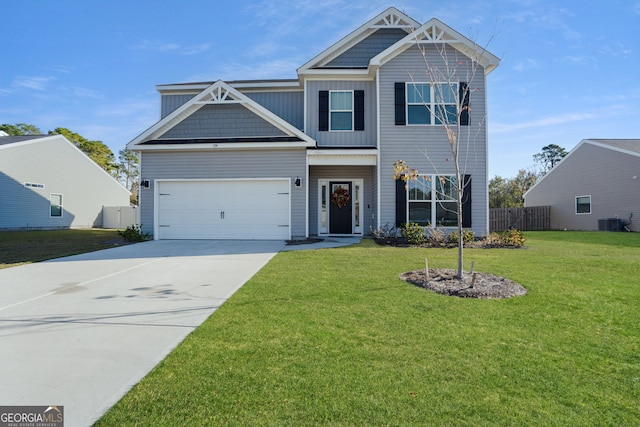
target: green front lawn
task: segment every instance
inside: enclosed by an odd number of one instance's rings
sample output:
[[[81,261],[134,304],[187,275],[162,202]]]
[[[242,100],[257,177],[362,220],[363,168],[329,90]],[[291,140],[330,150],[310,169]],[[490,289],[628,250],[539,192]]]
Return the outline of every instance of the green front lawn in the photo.
[[[66,230],[42,230],[20,231],[0,231],[0,269],[72,255],[104,249],[128,243],[119,235],[117,230],[97,229],[76,229]]]
[[[640,233],[528,232],[526,249],[467,249],[466,262],[475,261],[475,270],[494,273],[517,281],[529,290],[527,296],[503,300],[463,299],[436,294],[398,280],[399,273],[423,267],[426,256],[432,268],[455,268],[456,251],[451,249],[409,249],[376,246],[370,239],[348,248],[280,253],[191,335],[97,423],[101,426],[129,425],[338,426],[438,426],[529,425],[614,426],[640,425]]]

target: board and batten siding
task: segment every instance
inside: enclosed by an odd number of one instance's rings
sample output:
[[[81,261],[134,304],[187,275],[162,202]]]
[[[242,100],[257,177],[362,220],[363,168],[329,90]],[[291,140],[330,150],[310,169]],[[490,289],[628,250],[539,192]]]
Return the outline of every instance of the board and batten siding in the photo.
[[[315,139],[319,147],[376,147],[376,94],[374,82],[345,81],[318,81],[312,80],[307,82],[307,127],[305,133]],[[364,90],[364,131],[319,131],[319,91],[353,91],[355,90]]]
[[[394,86],[396,82],[428,82],[425,73],[425,63],[418,47],[411,47],[380,68],[379,75],[380,115],[380,207],[380,225],[395,224],[395,198],[396,184],[393,178],[393,163],[398,160],[404,160],[410,167],[418,170],[420,174],[434,174],[447,175],[455,172],[447,136],[442,126],[416,126],[395,124],[395,95]],[[470,174],[472,181],[472,229],[478,235],[488,234],[487,148],[486,129],[486,88],[484,72],[480,67],[471,81],[468,69],[468,58],[447,47],[447,56],[450,61],[463,62],[457,65],[460,74],[454,79],[459,82],[468,82],[471,89],[470,98],[470,125],[462,127],[463,136],[459,156],[462,174]],[[430,65],[441,69],[445,66],[440,55],[434,46],[426,45],[427,55]]]
[[[304,94],[302,90],[299,91],[267,92],[249,92],[244,94],[283,119],[298,129],[303,131],[304,125]]]
[[[640,231],[640,157],[593,145],[588,143],[584,143],[556,166],[525,195],[525,206],[538,206],[547,205],[551,206],[551,228],[559,230],[598,230],[598,220],[616,217],[624,221],[628,220],[630,213],[634,214],[629,228],[633,231]],[[576,196],[591,196],[591,214],[576,214]]]
[[[161,136],[162,139],[197,138],[234,137],[260,137],[283,136],[285,133],[257,115],[239,104],[217,104],[215,105],[205,105]]]
[[[327,63],[325,67],[329,68],[336,67],[367,67],[371,59],[384,50],[398,41],[407,36],[407,32],[399,28],[381,28],[369,36],[365,39],[334,59]]]
[[[150,187],[140,189],[140,210],[142,228],[145,232],[154,233],[154,179],[217,179],[284,178],[291,178],[291,237],[306,237],[306,196],[304,187],[295,187],[294,182],[296,177],[304,178],[306,174],[306,151],[302,149],[285,149],[281,150],[232,151],[230,150],[166,152],[142,152],[141,167],[141,178],[150,180]]]
[[[167,95],[161,95],[161,119],[162,119],[187,102],[193,98],[197,93],[191,94]]]
[[[367,166],[310,166],[309,179],[310,184],[309,189],[309,229],[311,235],[318,235],[319,195],[318,180],[348,180],[363,179],[363,222],[362,233],[366,235],[370,234],[370,228],[374,226],[375,204],[375,167]]]
[[[102,209],[103,205],[116,206],[129,206],[129,192],[113,178],[78,149],[61,136],[35,139],[27,142],[5,145],[0,148],[0,191],[2,195],[0,205],[0,228],[89,228],[102,226]],[[63,210],[62,217],[50,217],[50,194],[61,194]],[[25,187],[25,183],[44,185],[44,188]]]

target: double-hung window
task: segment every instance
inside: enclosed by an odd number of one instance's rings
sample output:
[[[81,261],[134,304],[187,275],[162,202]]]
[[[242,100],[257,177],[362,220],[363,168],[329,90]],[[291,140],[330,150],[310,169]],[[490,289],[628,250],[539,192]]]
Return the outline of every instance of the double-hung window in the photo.
[[[50,217],[63,217],[62,194],[58,194],[50,193]]]
[[[457,83],[406,83],[406,89],[407,111],[407,124],[412,125],[426,125],[453,124],[457,123],[457,115],[456,100],[459,89]]]
[[[427,175],[408,182],[408,221],[416,223],[422,226],[457,226],[457,188],[455,176],[441,175]]]
[[[330,109],[329,113],[330,127],[331,131],[353,131],[353,91],[330,91],[330,103],[329,101]]]
[[[585,196],[580,196],[576,197],[576,214],[590,214],[591,212],[591,198],[590,194]]]

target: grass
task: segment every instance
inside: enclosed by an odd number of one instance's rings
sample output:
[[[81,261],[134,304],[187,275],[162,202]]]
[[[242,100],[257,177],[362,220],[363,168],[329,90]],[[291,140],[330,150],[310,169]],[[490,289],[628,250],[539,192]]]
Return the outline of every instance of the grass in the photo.
[[[47,230],[19,231],[0,231],[0,269],[82,253],[94,251],[124,244],[124,240],[119,236],[117,230],[94,229],[76,230]]]
[[[455,268],[456,250],[380,247],[368,240],[357,246],[337,249],[280,253],[153,370],[98,422],[98,426],[126,425],[378,426],[599,425],[640,425],[640,281],[640,233],[529,232],[526,249],[467,249],[466,260],[475,262],[475,270],[504,275],[529,289],[527,296],[503,300],[462,299],[435,294],[398,280],[399,273],[422,267],[427,256],[431,267]]]

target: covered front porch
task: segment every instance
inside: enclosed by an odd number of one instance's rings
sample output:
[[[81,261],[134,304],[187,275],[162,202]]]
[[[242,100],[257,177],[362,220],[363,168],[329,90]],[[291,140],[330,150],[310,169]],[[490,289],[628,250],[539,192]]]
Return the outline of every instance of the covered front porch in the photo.
[[[377,197],[376,193],[377,171],[377,149],[320,149],[307,151],[309,186],[309,235],[314,236],[364,236],[370,234],[371,228],[375,226],[377,211]]]

